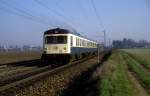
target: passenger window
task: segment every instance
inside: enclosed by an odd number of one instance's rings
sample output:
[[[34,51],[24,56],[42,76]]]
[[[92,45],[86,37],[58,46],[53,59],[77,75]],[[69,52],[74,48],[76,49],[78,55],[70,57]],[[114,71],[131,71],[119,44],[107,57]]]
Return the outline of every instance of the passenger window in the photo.
[[[76,38],[76,46],[78,46],[78,38]]]
[[[79,46],[79,40],[80,39],[76,38],[76,46]]]
[[[71,35],[71,41],[70,42],[72,47],[73,45],[73,37]]]
[[[80,38],[80,46],[82,46],[82,40]]]
[[[79,41],[79,47],[81,44],[80,43],[80,39],[78,39]]]
[[[82,46],[84,46],[84,40],[82,40]]]
[[[78,39],[76,37],[76,46],[78,46]]]

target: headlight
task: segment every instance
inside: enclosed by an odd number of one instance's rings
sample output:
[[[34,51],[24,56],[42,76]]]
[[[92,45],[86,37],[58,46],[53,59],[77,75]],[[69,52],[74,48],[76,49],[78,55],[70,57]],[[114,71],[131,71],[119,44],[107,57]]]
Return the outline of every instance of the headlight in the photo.
[[[67,48],[65,47],[63,48],[64,52],[67,52]]]
[[[64,47],[64,50],[66,50],[66,47]]]

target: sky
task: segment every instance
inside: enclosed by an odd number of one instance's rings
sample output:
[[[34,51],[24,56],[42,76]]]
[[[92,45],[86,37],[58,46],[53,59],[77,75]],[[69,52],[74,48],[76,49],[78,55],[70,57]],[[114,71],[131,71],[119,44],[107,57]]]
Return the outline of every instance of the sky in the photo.
[[[104,29],[106,32],[106,36],[107,42],[114,40],[119,40],[125,37],[137,40],[146,39],[144,40],[150,41],[150,1],[148,0],[0,0],[0,45],[8,46],[11,45],[18,45],[20,46],[25,45],[42,46],[43,38],[43,34],[46,30],[57,27],[71,29],[75,30],[82,35],[100,42],[103,42],[103,37],[104,39],[103,33]]]

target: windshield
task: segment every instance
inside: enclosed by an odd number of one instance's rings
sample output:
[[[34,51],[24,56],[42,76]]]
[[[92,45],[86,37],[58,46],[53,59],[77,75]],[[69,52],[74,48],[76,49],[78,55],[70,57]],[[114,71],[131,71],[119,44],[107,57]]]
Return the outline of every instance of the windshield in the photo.
[[[67,42],[67,36],[47,36],[46,39],[46,43],[49,44],[66,44]]]

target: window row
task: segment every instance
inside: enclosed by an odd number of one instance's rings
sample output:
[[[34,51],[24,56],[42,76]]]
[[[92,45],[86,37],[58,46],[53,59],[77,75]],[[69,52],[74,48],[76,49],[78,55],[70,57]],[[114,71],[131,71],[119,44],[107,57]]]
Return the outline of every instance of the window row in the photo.
[[[97,47],[96,43],[91,42],[89,41],[83,40],[79,38],[76,38],[76,46],[81,47]]]

